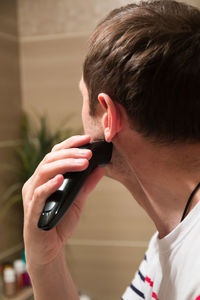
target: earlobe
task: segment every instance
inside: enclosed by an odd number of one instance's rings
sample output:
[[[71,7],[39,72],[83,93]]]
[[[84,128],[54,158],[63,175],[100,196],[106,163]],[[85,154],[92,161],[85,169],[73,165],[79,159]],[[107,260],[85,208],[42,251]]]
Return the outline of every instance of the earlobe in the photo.
[[[101,106],[103,110],[102,120],[104,131],[105,140],[108,142],[111,142],[112,140],[119,131],[120,131],[121,127],[121,121],[120,114],[117,103],[112,100],[107,94],[102,93],[98,95],[98,99]]]

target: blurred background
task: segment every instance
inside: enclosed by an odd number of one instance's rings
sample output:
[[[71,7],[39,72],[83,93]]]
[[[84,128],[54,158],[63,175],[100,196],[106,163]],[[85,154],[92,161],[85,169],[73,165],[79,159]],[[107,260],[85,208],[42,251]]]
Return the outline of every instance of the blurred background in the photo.
[[[23,214],[19,194],[16,198],[17,190],[16,184],[22,180],[17,171],[21,168],[21,162],[15,153],[22,140],[21,122],[23,110],[27,113],[33,127],[35,123],[32,119],[39,114],[48,120],[46,132],[62,129],[63,121],[69,128],[68,134],[81,131],[81,111],[82,101],[78,86],[81,75],[83,58],[87,50],[88,39],[93,29],[100,19],[112,9],[135,1],[117,0],[4,0],[0,0],[0,148],[0,213],[3,211],[0,221],[0,265],[19,256],[23,248],[22,228],[23,224]],[[66,247],[66,253],[72,276],[79,290],[87,293],[93,300],[110,300],[119,299],[132,278],[145,252],[150,237],[155,230],[154,226],[148,217],[132,198],[122,185],[110,179],[104,178],[99,184],[89,198],[76,233]],[[187,0],[186,2],[200,7],[200,0]],[[11,205],[13,201],[18,203]],[[27,124],[27,119],[23,126]]]

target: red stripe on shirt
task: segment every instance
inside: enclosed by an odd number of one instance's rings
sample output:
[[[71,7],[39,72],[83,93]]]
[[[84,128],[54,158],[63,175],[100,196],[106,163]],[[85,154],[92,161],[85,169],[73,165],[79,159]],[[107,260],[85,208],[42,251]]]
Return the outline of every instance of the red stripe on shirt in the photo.
[[[146,275],[145,280],[148,284],[149,282],[150,287],[153,287],[153,281],[147,276]],[[154,292],[152,292],[152,298],[156,300],[158,300],[158,297],[156,293]],[[194,299],[196,300],[200,300],[200,299]]]
[[[147,275],[145,278],[146,283],[147,281],[152,288],[153,286],[153,282]]]
[[[152,292],[152,298],[156,299],[157,300],[158,300],[157,294],[154,292]]]

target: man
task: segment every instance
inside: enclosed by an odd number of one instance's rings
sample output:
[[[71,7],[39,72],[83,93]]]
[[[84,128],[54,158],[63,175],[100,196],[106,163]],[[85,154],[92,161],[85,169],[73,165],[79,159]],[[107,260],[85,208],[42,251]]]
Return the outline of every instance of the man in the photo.
[[[200,291],[200,260],[199,256],[200,246],[200,192],[198,183],[200,178],[200,12],[196,9],[180,3],[165,0],[132,4],[113,11],[99,24],[91,38],[89,50],[85,60],[80,87],[83,97],[82,119],[86,135],[73,137],[55,146],[51,152],[41,162],[33,175],[24,186],[23,193],[25,218],[24,225],[24,236],[27,262],[36,300],[66,299],[74,300],[79,298],[65,262],[63,247],[72,234],[79,219],[87,196],[104,174],[122,182],[153,220],[158,231],[152,239],[144,259],[133,281],[123,295],[123,300],[136,299],[185,300],[199,299]],[[63,173],[86,169],[92,154],[90,150],[77,149],[78,146],[101,138],[113,143],[113,153],[111,163],[105,168],[96,168],[87,181],[83,189],[68,213],[57,227],[47,232],[37,229],[37,223],[46,199],[63,183]]]

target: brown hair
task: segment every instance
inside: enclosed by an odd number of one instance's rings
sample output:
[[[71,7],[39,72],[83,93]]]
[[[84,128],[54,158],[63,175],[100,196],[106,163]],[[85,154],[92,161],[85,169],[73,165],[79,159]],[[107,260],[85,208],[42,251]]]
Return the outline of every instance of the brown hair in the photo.
[[[169,0],[161,0],[159,1],[148,1],[137,4],[131,4],[112,11],[97,27],[91,38],[88,52],[83,67],[83,77],[89,92],[90,106],[90,114],[95,115],[98,94],[102,92],[107,93],[112,99],[124,106],[131,123],[141,134],[161,142],[187,141],[200,141],[200,11],[192,6]]]

